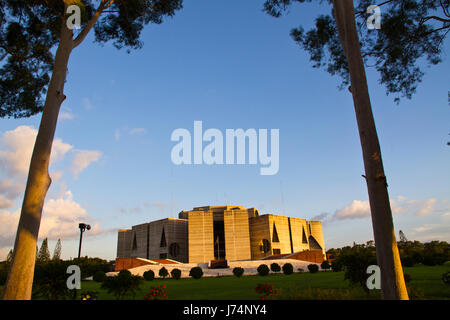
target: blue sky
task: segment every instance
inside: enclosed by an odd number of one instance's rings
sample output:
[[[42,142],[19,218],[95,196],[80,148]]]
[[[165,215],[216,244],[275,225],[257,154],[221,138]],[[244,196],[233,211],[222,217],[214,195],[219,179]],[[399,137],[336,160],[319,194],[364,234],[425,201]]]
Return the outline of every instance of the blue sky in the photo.
[[[56,239],[61,235],[64,258],[77,255],[77,224],[82,218],[96,227],[84,237],[83,254],[115,259],[117,229],[166,217],[176,217],[178,212],[197,206],[233,204],[259,208],[261,212],[313,219],[323,218],[326,248],[345,246],[373,239],[368,207],[361,150],[351,95],[347,90],[338,91],[339,78],[331,76],[323,70],[313,69],[308,57],[289,36],[290,30],[301,24],[308,30],[318,13],[329,13],[329,6],[302,5],[293,7],[288,15],[275,19],[262,12],[263,1],[197,1],[185,1],[184,9],[161,25],[147,27],[142,36],[144,48],[129,54],[110,45],[100,46],[93,42],[92,34],[72,53],[65,91],[67,98],[63,105],[56,133],[60,154],[52,163],[53,182],[47,198],[48,206],[44,213],[41,236],[49,236],[52,251]],[[393,206],[396,231],[402,230],[409,239],[450,241],[450,147],[445,144],[450,141],[449,75],[449,41],[444,44],[443,64],[426,69],[424,78],[412,100],[402,100],[398,106],[378,82],[378,74],[372,69],[367,70],[370,94]],[[193,120],[202,120],[204,128],[231,129],[263,128],[280,130],[280,168],[275,176],[260,176],[259,165],[173,165],[169,154],[176,143],[170,141],[171,132],[180,127],[193,132]],[[7,181],[17,181],[16,189],[25,184],[13,169],[11,149],[22,147],[20,143],[7,145],[12,136],[34,136],[22,126],[38,129],[40,115],[25,119],[0,119],[1,154],[0,190],[9,201],[0,212],[9,229],[0,238],[0,259],[12,248],[16,223],[23,194],[9,192]],[[63,215],[66,223],[59,223],[58,213]]]

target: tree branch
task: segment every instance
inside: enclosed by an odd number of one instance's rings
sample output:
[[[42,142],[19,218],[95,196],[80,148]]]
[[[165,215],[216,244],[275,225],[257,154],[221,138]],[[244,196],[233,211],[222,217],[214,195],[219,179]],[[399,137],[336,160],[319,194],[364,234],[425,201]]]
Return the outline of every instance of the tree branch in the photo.
[[[446,19],[436,16],[430,16],[423,18],[421,21],[421,23],[423,23],[427,21],[432,19],[440,21],[444,23],[446,23],[450,22],[450,19]]]
[[[83,29],[74,40],[73,43],[73,48],[77,47],[86,37],[99,18],[100,16],[104,11],[106,9],[115,1],[113,0],[102,0],[102,1],[97,9],[94,14]]]

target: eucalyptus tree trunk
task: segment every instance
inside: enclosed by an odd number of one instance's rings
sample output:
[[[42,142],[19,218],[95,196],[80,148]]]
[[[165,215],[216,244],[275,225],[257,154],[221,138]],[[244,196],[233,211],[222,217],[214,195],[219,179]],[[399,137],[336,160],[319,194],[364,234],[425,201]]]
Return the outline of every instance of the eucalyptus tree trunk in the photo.
[[[3,296],[4,300],[20,300],[31,299],[31,295],[36,255],[36,247],[45,197],[51,182],[48,170],[52,146],[60,107],[65,98],[64,91],[64,85],[66,78],[69,57],[73,48],[72,31],[68,29],[64,20],[61,28],[59,45],[57,49],[50,83],[48,89],[40,125],[33,150],[24,197],[21,212],[14,248],[12,261]]]
[[[351,88],[362,150],[365,170],[365,177],[367,185],[370,205],[377,259],[381,272],[381,287],[383,299],[398,299],[407,300],[408,296],[395,235],[386,179],[383,167],[379,142],[372,112],[364,66],[361,54],[359,41],[355,25],[355,18],[353,4],[353,0],[333,0],[336,22],[340,40],[348,62],[351,84]]]

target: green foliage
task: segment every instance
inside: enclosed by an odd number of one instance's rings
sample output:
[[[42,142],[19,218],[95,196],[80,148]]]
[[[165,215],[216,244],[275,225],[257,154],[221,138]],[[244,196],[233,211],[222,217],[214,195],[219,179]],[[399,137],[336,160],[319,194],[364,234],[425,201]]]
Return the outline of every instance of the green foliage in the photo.
[[[164,300],[168,299],[168,297],[166,289],[166,285],[159,285],[155,287],[154,286],[150,287],[150,292],[148,293],[144,296],[144,300]]]
[[[237,277],[239,278],[240,277],[244,274],[244,269],[240,267],[235,267],[233,270],[233,274]]]
[[[360,284],[362,288],[368,292],[369,289],[367,288],[366,283],[368,276],[367,272],[367,268],[371,265],[376,265],[377,263],[374,247],[369,247],[362,245],[354,245],[351,250],[348,250],[340,254],[337,259],[341,263],[345,270],[344,279],[349,280],[351,284]]]
[[[126,270],[121,270],[117,276],[106,277],[101,286],[102,289],[106,289],[108,293],[113,294],[116,299],[119,300],[123,299],[125,295],[131,293],[134,297],[136,292],[144,279],[140,276],[132,275],[130,271]]]
[[[288,263],[285,263],[282,268],[284,274],[287,275],[291,275],[293,272],[293,268],[292,264]]]
[[[158,273],[160,277],[164,278],[168,276],[169,274],[168,270],[164,267],[162,267],[159,271],[159,273]]]
[[[60,260],[61,258],[61,249],[62,251],[61,241],[62,240],[58,239],[57,244],[56,244],[52,258],[52,260]]]
[[[316,273],[320,270],[319,269],[318,265],[314,264],[309,264],[307,267],[310,273]]]
[[[42,243],[36,260],[37,264],[44,264],[50,261],[50,253],[48,247],[48,242],[47,238],[45,238]]]
[[[442,276],[442,281],[445,283],[443,284],[450,285],[450,272],[445,272]]]
[[[195,279],[200,279],[203,275],[203,270],[199,267],[192,267],[190,271],[189,276]]]
[[[176,280],[180,279],[181,277],[181,270],[176,268],[174,269],[172,269],[170,273],[172,278]]]
[[[422,243],[418,241],[399,241],[398,245],[401,257],[402,265],[406,267],[410,267],[416,264],[422,263],[429,266],[440,265],[444,264],[447,260],[450,260],[450,246],[447,242],[443,241],[433,241],[425,243]]]
[[[357,0],[355,4],[355,19],[361,45],[361,52],[365,66],[373,66],[380,75],[380,83],[386,87],[387,94],[396,94],[394,101],[398,102],[401,97],[411,98],[414,93],[424,74],[422,70],[426,64],[418,62],[426,59],[427,65],[435,65],[441,62],[443,42],[450,27],[450,20],[448,14],[449,2],[440,0],[399,0],[385,1],[380,8],[382,12],[381,28],[377,30],[369,30],[366,26],[366,22],[371,13],[365,12],[369,5],[374,3],[370,0]],[[329,74],[341,76],[342,80],[341,88],[349,84],[349,77],[347,61],[340,42],[332,9],[332,1],[326,1],[330,8],[331,14],[318,16],[312,29],[306,32],[302,26],[291,30],[291,36],[301,48],[308,52],[314,68],[324,67]],[[264,10],[269,14],[278,18],[293,2],[312,2],[312,0],[265,0]]]
[[[45,97],[53,68],[55,48],[60,40],[60,31],[65,13],[63,1],[51,1],[29,0],[27,1],[0,1],[0,117],[29,117],[42,111]],[[182,0],[158,0],[154,1],[129,0],[125,1],[114,1],[110,7],[102,13],[94,28],[95,42],[104,43],[111,41],[116,48],[123,48],[136,49],[142,47],[142,43],[139,39],[145,25],[150,23],[159,24],[163,22],[164,17],[170,17],[182,8]],[[78,4],[82,10],[81,28],[85,28],[89,20],[97,9],[92,0],[79,0]]]
[[[340,262],[335,260],[331,264],[331,268],[333,272],[338,272],[342,271],[343,267],[341,263]]]
[[[154,271],[150,270],[143,272],[143,277],[145,280],[146,281],[150,281],[154,280],[155,276],[155,275]]]
[[[275,298],[276,295],[279,295],[279,291],[275,288],[274,288],[273,284],[258,284],[256,288],[254,289],[255,291],[258,295],[261,300],[269,300]]]
[[[271,271],[274,272],[280,272],[281,270],[281,269],[280,265],[276,263],[272,263],[270,266]]]
[[[80,259],[76,258],[72,260],[71,259],[71,264],[79,266],[81,271],[81,275],[82,279],[93,276],[97,271],[109,272],[110,270],[110,265],[107,260],[106,260],[99,258],[95,258],[81,257]]]
[[[326,270],[330,269],[331,267],[331,266],[327,260],[324,260],[321,265],[321,269]]]
[[[67,271],[67,267],[71,264],[67,261],[53,261],[53,260],[46,263],[36,265],[35,270],[33,284],[33,290],[32,292],[33,298],[42,298],[50,300],[54,300],[65,299],[69,297],[70,293],[67,287],[66,281],[68,276]]]
[[[106,276],[105,272],[101,270],[99,270],[95,272],[93,276],[93,281],[99,282],[103,282],[105,280]]]
[[[264,264],[260,264],[262,265],[258,266],[257,271],[260,276],[265,276],[269,274],[270,270],[268,266]]]

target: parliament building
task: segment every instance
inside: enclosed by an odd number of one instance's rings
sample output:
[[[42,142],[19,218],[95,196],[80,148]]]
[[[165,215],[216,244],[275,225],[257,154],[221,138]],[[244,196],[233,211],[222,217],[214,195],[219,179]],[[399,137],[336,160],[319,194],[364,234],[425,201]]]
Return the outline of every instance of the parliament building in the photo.
[[[304,219],[271,214],[259,215],[258,210],[253,208],[247,209],[241,206],[228,206],[213,206],[197,207],[190,211],[181,211],[177,218],[167,218],[134,226],[130,229],[123,229],[118,231],[117,258],[169,259],[185,263],[204,263],[213,260],[226,260],[230,261],[247,260],[257,260],[269,257],[313,251],[325,256],[325,248],[321,221],[308,221]]]

